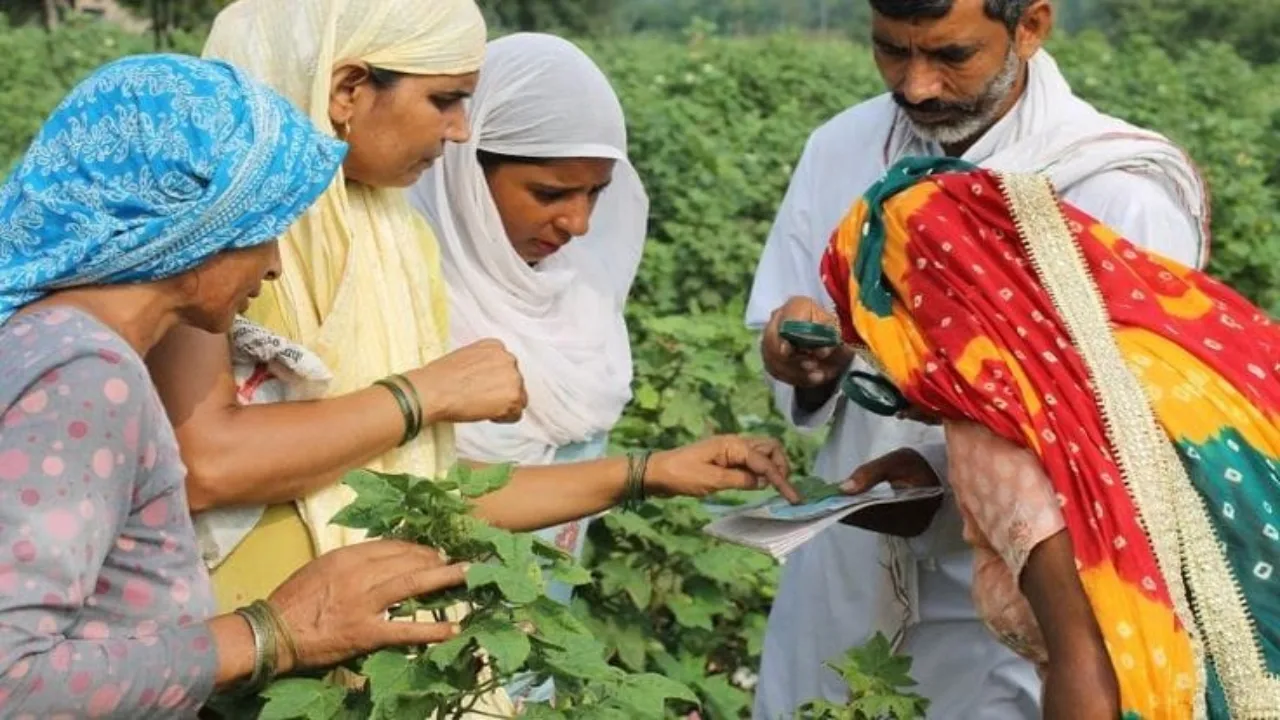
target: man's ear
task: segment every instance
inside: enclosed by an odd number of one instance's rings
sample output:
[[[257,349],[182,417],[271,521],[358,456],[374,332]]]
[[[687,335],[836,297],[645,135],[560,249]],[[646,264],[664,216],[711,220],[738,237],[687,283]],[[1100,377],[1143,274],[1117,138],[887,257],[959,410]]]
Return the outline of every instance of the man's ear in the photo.
[[[1023,62],[1030,60],[1044,45],[1051,33],[1054,24],[1055,14],[1052,3],[1048,0],[1035,0],[1024,12],[1015,29],[1014,40],[1016,53]]]

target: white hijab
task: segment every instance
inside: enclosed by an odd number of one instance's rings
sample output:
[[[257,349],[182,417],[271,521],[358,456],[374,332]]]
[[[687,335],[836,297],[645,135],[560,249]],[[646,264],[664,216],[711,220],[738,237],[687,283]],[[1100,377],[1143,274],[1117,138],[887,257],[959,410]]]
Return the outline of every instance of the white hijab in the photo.
[[[558,447],[609,432],[631,398],[632,360],[623,309],[641,257],[647,226],[648,198],[627,154],[626,128],[622,108],[606,77],[580,49],[564,39],[538,34],[514,34],[491,43],[470,110],[473,134],[469,143],[449,146],[441,162],[410,191],[412,204],[425,214],[438,233],[450,303],[451,346],[455,348],[486,338],[498,338],[518,357],[530,399],[524,418],[516,425],[472,424],[456,428],[459,456],[486,461],[551,462]],[[477,157],[477,149],[504,155],[543,158],[604,158],[616,161],[611,184],[600,196],[590,222],[590,232],[532,268],[513,251]]]

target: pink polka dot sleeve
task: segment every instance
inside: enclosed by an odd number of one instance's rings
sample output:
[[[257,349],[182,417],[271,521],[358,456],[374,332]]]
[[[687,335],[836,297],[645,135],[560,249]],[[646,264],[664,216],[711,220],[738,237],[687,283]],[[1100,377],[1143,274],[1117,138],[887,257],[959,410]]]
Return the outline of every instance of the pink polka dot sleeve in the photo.
[[[193,717],[212,691],[217,663],[212,640],[204,623],[212,611],[208,581],[197,555],[173,433],[139,359],[132,349],[86,315],[55,310],[12,321],[0,330],[0,428],[0,718],[85,717],[146,718]]]

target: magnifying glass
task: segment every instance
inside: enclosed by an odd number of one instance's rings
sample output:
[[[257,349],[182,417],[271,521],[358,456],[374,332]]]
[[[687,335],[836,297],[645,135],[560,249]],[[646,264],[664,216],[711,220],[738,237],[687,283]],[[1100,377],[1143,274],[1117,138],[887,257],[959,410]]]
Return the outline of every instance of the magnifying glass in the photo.
[[[839,345],[840,340],[837,330],[831,326],[818,323],[799,321],[784,321],[779,328],[779,335],[789,343],[800,349],[811,350],[835,347]]]
[[[849,372],[840,385],[844,395],[869,411],[885,417],[895,417],[910,407],[909,401],[890,381],[879,375],[856,370]]]

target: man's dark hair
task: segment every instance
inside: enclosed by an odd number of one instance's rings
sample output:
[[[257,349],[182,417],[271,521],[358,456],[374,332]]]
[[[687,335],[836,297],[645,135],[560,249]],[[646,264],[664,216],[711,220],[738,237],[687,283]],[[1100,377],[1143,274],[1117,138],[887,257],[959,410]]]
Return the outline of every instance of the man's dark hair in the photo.
[[[873,9],[882,16],[897,20],[928,19],[942,18],[952,10],[955,0],[868,0]],[[1024,12],[1036,0],[984,0],[984,9],[987,16],[996,21],[1003,23],[1010,32],[1014,31]]]

